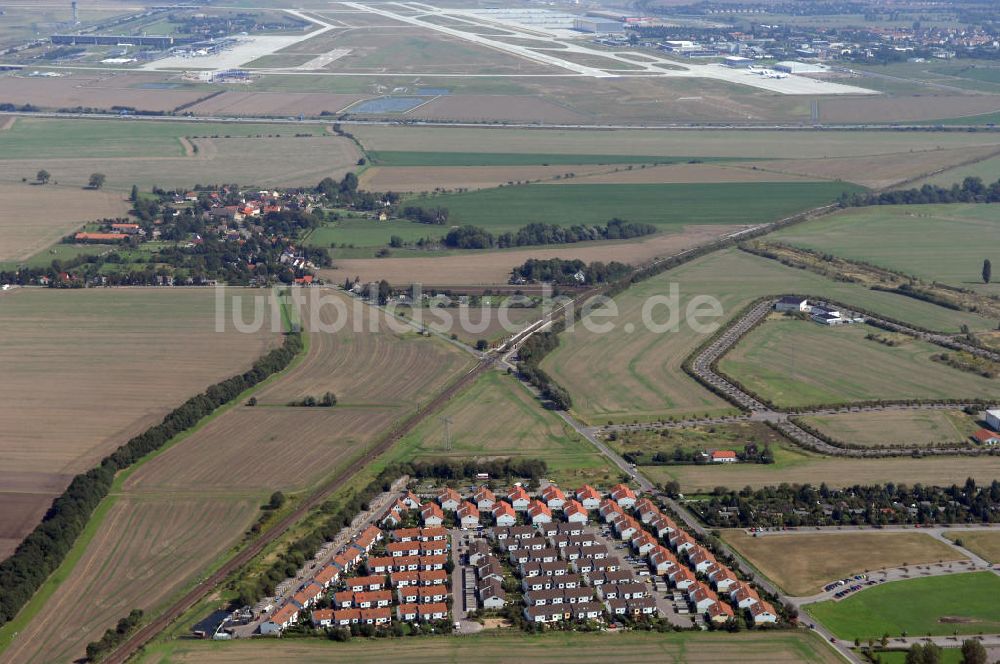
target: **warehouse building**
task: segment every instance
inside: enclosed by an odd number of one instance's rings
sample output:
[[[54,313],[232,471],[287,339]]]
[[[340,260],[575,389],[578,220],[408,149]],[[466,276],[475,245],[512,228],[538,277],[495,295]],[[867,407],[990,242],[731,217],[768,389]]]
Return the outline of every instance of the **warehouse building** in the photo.
[[[824,73],[828,71],[827,67],[820,64],[808,63],[796,61],[784,61],[776,63],[773,67],[774,70],[785,73],[794,74]]]
[[[574,19],[574,29],[581,32],[600,34],[617,33],[623,32],[623,24],[620,22],[597,17],[586,17]]]

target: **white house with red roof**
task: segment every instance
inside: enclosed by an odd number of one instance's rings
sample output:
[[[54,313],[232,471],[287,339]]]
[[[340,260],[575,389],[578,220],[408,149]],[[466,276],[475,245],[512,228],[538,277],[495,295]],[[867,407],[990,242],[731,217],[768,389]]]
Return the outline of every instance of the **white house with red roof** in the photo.
[[[512,506],[515,511],[526,511],[531,501],[530,495],[527,492],[522,486],[516,484],[507,494],[507,502]]]
[[[462,528],[474,528],[478,526],[480,522],[480,512],[476,505],[470,502],[466,501],[460,505],[456,511],[456,515]]]
[[[442,508],[437,503],[427,502],[421,509],[421,515],[422,521],[425,526],[440,526],[443,524],[444,516]]]
[[[551,523],[552,519],[552,512],[546,504],[536,499],[537,500],[532,500],[527,509],[527,513],[530,517],[534,525],[545,523]]]
[[[618,484],[611,488],[610,497],[613,499],[624,509],[631,509],[636,503],[637,498],[634,492],[627,486],[623,484]]]
[[[712,463],[734,463],[738,461],[737,454],[735,451],[729,450],[713,450],[710,455],[710,459]]]
[[[474,494],[472,502],[474,502],[480,511],[491,511],[496,503],[496,497],[493,491],[485,485],[478,488]]]
[[[601,494],[592,487],[588,485],[585,485],[576,491],[576,498],[587,510],[594,510],[599,508],[601,500]]]
[[[462,502],[462,498],[455,490],[445,486],[437,495],[437,501],[443,510],[451,511],[455,511]]]
[[[564,492],[556,486],[550,483],[541,493],[541,498],[550,509],[562,509],[566,502],[566,498]]]
[[[589,519],[589,514],[582,504],[574,499],[570,499],[563,507],[563,513],[568,523],[587,523]]]
[[[754,624],[758,625],[772,623],[776,623],[778,618],[773,606],[768,602],[761,600],[750,605],[749,610],[753,620]]]
[[[515,525],[517,520],[515,511],[511,505],[501,500],[493,507],[492,514],[498,526],[506,527]]]

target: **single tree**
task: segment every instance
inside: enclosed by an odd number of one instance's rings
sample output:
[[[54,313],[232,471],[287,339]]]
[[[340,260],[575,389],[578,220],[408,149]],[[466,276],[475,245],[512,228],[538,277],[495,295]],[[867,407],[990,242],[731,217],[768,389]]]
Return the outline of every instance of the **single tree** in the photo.
[[[133,185],[131,189],[130,197],[130,201],[135,202],[139,199],[139,191],[137,185]]]
[[[101,189],[106,181],[106,175],[102,173],[95,172],[90,175],[89,180],[89,187],[92,189]]]
[[[961,664],[987,664],[988,658],[987,651],[979,640],[975,639],[970,639],[963,641],[961,648]]]
[[[269,501],[268,506],[271,510],[276,510],[281,508],[286,502],[286,498],[284,494],[280,491],[275,491],[271,496]]]
[[[992,271],[992,267],[990,259],[985,259],[983,263],[982,270],[982,279],[985,284],[987,284],[991,281]]]
[[[43,184],[47,184],[51,177],[50,173],[46,170],[43,169],[38,171],[36,175],[36,179],[39,183]]]

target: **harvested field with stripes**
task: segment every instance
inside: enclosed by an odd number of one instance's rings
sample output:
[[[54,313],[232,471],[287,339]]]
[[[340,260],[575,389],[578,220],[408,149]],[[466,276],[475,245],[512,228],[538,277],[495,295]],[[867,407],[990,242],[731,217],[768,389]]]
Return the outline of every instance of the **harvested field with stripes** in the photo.
[[[181,587],[193,581],[209,563],[227,549],[248,528],[258,512],[259,499],[233,496],[208,497],[172,493],[166,496],[125,496],[118,498],[97,528],[82,557],[42,609],[4,652],[4,661],[37,664],[72,661],[82,656],[87,643],[100,637],[107,628],[137,607],[148,611],[163,604]]]

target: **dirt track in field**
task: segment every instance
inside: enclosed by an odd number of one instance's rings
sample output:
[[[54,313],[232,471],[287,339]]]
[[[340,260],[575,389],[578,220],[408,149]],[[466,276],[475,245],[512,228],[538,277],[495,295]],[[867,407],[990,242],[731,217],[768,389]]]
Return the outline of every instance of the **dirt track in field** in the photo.
[[[364,281],[385,279],[394,284],[424,283],[442,285],[491,285],[508,283],[512,268],[523,263],[530,258],[550,258],[579,259],[586,262],[601,261],[618,261],[635,265],[703,243],[721,235],[738,231],[740,226],[687,226],[684,231],[674,234],[655,235],[644,241],[613,243],[589,243],[585,245],[556,245],[549,247],[431,257],[352,259],[336,260],[334,269],[322,270],[322,276],[333,283],[341,283],[347,278],[358,276]]]

